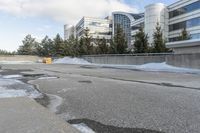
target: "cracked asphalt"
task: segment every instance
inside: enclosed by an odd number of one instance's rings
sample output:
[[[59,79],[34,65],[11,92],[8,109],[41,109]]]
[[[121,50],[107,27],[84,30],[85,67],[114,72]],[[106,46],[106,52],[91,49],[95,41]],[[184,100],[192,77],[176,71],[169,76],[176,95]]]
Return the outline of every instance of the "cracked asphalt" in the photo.
[[[38,86],[40,91],[44,93],[56,95],[62,97],[64,101],[58,109],[57,115],[70,123],[85,123],[95,131],[98,133],[115,132],[152,133],[162,132],[169,133],[199,133],[200,129],[200,75],[162,72],[147,72],[130,70],[92,67],[90,68],[77,65],[51,65],[33,64],[31,65],[2,65],[3,69],[10,69],[21,70],[25,69],[32,70],[23,73],[34,74],[45,74],[60,77],[57,79],[47,79],[30,81],[30,83]]]

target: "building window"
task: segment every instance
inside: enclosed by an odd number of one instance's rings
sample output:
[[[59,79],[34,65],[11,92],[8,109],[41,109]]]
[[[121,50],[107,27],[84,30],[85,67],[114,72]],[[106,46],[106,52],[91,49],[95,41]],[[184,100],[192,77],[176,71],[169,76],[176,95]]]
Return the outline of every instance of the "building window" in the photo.
[[[199,39],[200,39],[200,33],[195,33],[197,34],[193,34],[189,35],[191,36],[190,40]],[[174,38],[169,38],[169,42],[173,42],[181,40],[179,38],[181,37],[172,37]]]
[[[118,26],[119,24],[123,30],[124,34],[125,32],[126,39],[129,45],[130,43],[131,45],[131,22],[129,18],[125,15],[121,14],[114,14],[114,29],[115,33]]]
[[[190,28],[196,26],[200,26],[200,17],[196,18],[195,18],[185,21],[170,25],[169,24],[169,29],[170,33],[172,31],[183,29],[186,28]]]
[[[197,1],[184,7],[182,7],[176,10],[169,12],[169,17],[172,18],[183,14],[191,12],[195,10],[200,9],[200,0]]]

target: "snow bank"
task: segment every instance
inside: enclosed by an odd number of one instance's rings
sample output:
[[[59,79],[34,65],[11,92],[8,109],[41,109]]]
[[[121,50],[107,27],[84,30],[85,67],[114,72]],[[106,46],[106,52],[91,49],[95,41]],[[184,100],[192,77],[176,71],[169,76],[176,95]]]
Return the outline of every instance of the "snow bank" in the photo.
[[[140,70],[145,71],[153,71],[168,72],[183,73],[191,73],[200,74],[200,70],[198,69],[194,69],[184,68],[176,67],[169,65],[164,62],[165,63],[149,63],[141,65],[113,65],[115,64],[111,65],[106,64],[102,65],[99,66],[103,67],[108,67],[112,68],[125,69]],[[94,64],[97,65],[99,64]]]
[[[81,133],[96,133],[94,131],[85,124],[83,123],[79,124],[73,124],[72,126],[79,130]]]
[[[1,78],[3,78],[7,79],[18,78],[22,78],[24,76],[20,75],[6,75]]]
[[[83,59],[79,58],[63,57],[65,58],[55,59],[53,62],[53,64],[92,64],[87,61]]]
[[[0,78],[0,98],[4,98],[19,97],[23,97],[27,96],[31,98],[37,98],[42,96],[42,94],[35,89],[32,85],[26,84],[18,80],[12,79]]]
[[[37,62],[29,61],[0,61],[0,64],[33,64]]]
[[[126,65],[110,64],[96,64],[90,63],[87,61],[83,59],[79,58],[64,57],[64,58],[57,59],[52,62],[55,64],[73,64],[90,65],[100,67],[112,68],[125,69],[139,70],[146,71],[154,71],[167,72],[184,73],[189,73],[200,74],[200,70],[199,69],[195,69],[183,68],[171,66],[165,63],[166,62],[160,63],[149,63],[141,65]]]
[[[52,79],[58,79],[58,77],[41,77],[37,79],[41,80]]]

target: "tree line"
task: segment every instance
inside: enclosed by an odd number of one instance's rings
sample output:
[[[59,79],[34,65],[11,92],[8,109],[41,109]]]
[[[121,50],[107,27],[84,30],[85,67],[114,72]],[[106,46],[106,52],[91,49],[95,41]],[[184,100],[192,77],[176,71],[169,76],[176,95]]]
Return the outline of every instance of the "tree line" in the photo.
[[[84,35],[79,39],[78,39],[73,36],[69,37],[69,39],[64,41],[58,33],[55,38],[52,39],[47,36],[39,42],[37,42],[35,38],[34,39],[31,35],[27,35],[22,42],[23,44],[18,48],[17,53],[21,55],[28,55],[49,56],[57,56],[55,57],[64,56],[78,56],[82,55],[103,54],[125,54],[132,53],[134,50],[134,53],[160,53],[169,52],[169,48],[168,50],[165,45],[166,41],[163,37],[163,34],[161,28],[159,24],[157,24],[156,29],[153,35],[153,43],[150,45],[148,42],[148,35],[144,32],[143,28],[140,28],[138,32],[136,34],[134,38],[135,38],[134,45],[134,49],[133,51],[129,50],[128,49],[126,38],[121,27],[117,25],[117,29],[115,34],[113,38],[109,40],[108,40],[104,38],[102,39],[98,38],[94,40],[90,35],[89,33],[89,29],[85,29],[84,31]],[[186,30],[183,30],[183,31],[180,36],[180,39],[184,40],[189,39],[189,35]]]

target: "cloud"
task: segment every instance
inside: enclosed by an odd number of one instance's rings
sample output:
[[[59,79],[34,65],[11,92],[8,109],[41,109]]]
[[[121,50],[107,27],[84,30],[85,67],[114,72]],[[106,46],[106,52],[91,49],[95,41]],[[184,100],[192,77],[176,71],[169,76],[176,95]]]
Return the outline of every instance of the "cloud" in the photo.
[[[134,13],[138,11],[137,9],[131,6],[124,3],[123,0],[0,0],[0,11],[3,11],[21,17],[29,17],[38,16],[42,17],[44,16],[63,23],[73,24],[77,22],[82,16],[105,17],[107,15],[111,14],[112,11],[123,11],[134,12]]]

